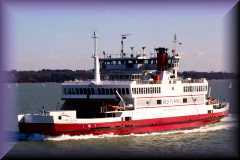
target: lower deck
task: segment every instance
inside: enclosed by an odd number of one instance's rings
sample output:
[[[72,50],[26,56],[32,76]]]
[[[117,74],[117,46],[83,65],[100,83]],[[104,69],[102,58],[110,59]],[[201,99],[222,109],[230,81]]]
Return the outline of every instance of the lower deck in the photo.
[[[117,122],[93,123],[77,124],[79,123],[67,123],[63,124],[59,123],[29,123],[19,122],[19,128],[20,132],[29,133],[40,133],[50,135],[56,135],[67,134],[71,135],[88,134],[96,134],[94,135],[103,134],[111,134],[109,133],[118,134],[144,133],[151,132],[155,132],[171,130],[191,128],[198,127],[212,123],[218,122],[218,121],[229,113],[225,111],[223,112],[211,113],[207,114],[197,115],[186,116],[174,117],[163,118],[149,119],[136,120],[128,119],[123,119]]]

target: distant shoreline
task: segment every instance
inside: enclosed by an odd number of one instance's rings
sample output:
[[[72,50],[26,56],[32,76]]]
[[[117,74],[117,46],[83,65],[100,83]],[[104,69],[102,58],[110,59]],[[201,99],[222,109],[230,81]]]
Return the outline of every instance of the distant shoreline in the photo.
[[[82,80],[86,80],[93,79],[94,75],[93,70],[78,70],[74,71],[70,70],[56,70],[42,69],[44,70],[36,71],[15,71],[17,70],[7,71],[6,73],[8,81],[8,82],[23,83],[37,83],[50,82],[61,83],[65,81],[73,81],[76,79]],[[209,80],[216,79],[237,79],[239,74],[235,73],[223,72],[208,72],[188,71],[184,71],[179,73],[179,77],[180,76],[184,78],[191,78],[195,79],[200,78],[205,78]]]

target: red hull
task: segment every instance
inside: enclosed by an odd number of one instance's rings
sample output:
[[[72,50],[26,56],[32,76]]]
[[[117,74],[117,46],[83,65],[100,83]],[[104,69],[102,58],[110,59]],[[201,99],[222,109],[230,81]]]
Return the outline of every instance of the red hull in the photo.
[[[227,112],[221,112],[217,113],[213,113],[201,115],[196,115],[176,117],[160,118],[156,119],[134,120],[118,122],[99,123],[93,124],[51,124],[29,123],[19,123],[19,128],[20,132],[29,133],[40,133],[48,135],[62,135],[60,134],[77,135],[92,134],[96,135],[113,133],[114,134],[121,135],[135,133],[146,133],[164,131],[182,129],[192,128],[199,127],[212,123],[218,122],[220,119],[228,114]]]

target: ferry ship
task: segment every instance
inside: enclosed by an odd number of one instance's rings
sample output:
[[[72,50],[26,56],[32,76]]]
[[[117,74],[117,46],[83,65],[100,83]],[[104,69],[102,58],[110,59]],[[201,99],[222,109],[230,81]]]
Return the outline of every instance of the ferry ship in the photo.
[[[81,81],[80,80],[62,83],[62,99],[64,103],[59,110],[47,111],[43,109],[42,113],[18,114],[18,121],[19,131],[25,133],[38,133],[48,135],[60,135],[64,134],[73,135],[82,135],[91,134],[95,135],[106,134],[118,134],[116,135],[136,133],[138,134],[183,129],[189,129],[199,127],[220,121],[220,119],[228,115],[229,109],[229,103],[216,98],[210,97],[208,82],[205,78],[198,79],[194,79],[178,76],[179,64],[181,58],[177,39],[175,34],[174,39],[175,47],[170,51],[166,48],[162,47],[156,48],[154,54],[147,55],[144,51],[145,47],[142,47],[142,54],[135,55],[133,52],[129,55],[124,52],[123,43],[127,36],[122,34],[121,41],[121,51],[119,55],[115,57],[108,55],[104,52],[103,57],[100,58],[96,53],[96,35],[94,32],[94,52],[93,56],[94,60],[94,73],[95,77],[93,80]]]

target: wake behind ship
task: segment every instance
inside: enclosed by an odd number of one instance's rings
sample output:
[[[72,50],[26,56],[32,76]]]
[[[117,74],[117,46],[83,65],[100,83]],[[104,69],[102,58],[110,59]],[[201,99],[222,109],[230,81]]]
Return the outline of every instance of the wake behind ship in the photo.
[[[96,52],[96,36],[94,32],[94,61],[95,79],[90,81],[75,81],[62,83],[62,99],[65,102],[60,110],[52,111],[43,111],[42,113],[26,114],[19,114],[18,119],[19,131],[26,133],[39,133],[49,135],[59,135],[64,134],[75,135],[92,134],[96,135],[103,134],[125,134],[138,133],[157,132],[171,130],[193,128],[198,127],[217,122],[229,113],[229,103],[210,97],[209,91],[208,82],[205,78],[200,79],[182,78],[178,76],[180,54],[177,49],[177,40],[175,35],[174,40],[175,47],[170,53],[167,48],[160,47],[155,49],[155,53],[147,55],[144,51],[145,47],[142,47],[143,51],[141,54],[134,55],[132,46],[132,53],[128,57],[123,49],[123,43],[127,35],[122,35],[121,43],[122,47],[120,56],[116,57],[108,55],[104,52],[104,57],[99,58]]]

